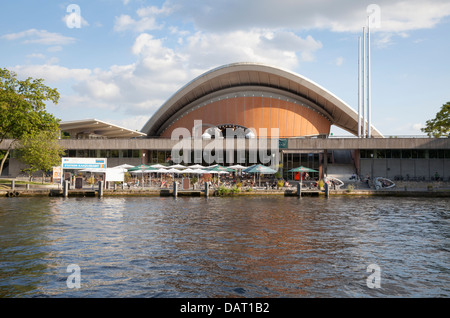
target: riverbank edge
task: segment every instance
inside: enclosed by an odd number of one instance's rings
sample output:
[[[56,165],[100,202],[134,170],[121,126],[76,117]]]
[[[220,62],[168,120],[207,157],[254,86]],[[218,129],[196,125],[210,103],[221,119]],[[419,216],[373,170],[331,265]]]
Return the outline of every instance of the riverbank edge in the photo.
[[[381,196],[404,197],[450,197],[450,189],[416,190],[377,190],[365,189],[363,190],[329,190],[329,196]],[[156,197],[173,197],[173,190],[103,190],[103,197],[137,196]],[[0,196],[5,197],[62,197],[62,190],[48,189],[30,190],[0,190]],[[288,197],[294,197],[298,196],[296,191],[290,190],[256,190],[252,191],[244,191],[236,193],[224,195],[218,195],[217,191],[211,191],[210,196],[219,197],[254,196],[282,195]],[[69,190],[68,197],[98,197],[98,190],[87,190],[81,191],[73,190]],[[189,196],[194,197],[205,196],[204,191],[179,191],[176,196],[183,197]],[[302,197],[311,196],[325,196],[325,191],[302,191]]]

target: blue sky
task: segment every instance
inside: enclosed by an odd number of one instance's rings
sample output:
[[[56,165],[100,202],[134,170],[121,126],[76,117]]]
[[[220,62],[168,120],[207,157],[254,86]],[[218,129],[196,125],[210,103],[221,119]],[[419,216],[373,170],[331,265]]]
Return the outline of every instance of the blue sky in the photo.
[[[32,77],[45,79],[47,85],[57,88],[61,95],[59,105],[48,105],[48,110],[64,121],[95,118],[139,130],[157,109],[172,95],[185,84],[210,69],[233,62],[258,62],[285,69],[308,78],[332,92],[356,110],[358,105],[357,93],[358,39],[366,22],[367,8],[370,4],[377,4],[379,28],[372,28],[371,39],[372,124],[386,135],[418,135],[426,120],[433,118],[442,105],[450,100],[450,0],[411,0],[407,1],[387,0],[371,1],[349,0],[209,0],[176,0],[158,1],[124,0],[59,1],[7,0],[0,3],[0,65],[16,72],[20,78]],[[67,10],[70,4],[75,4],[80,8],[81,20],[80,27],[70,27],[76,22]],[[346,134],[339,129],[332,128],[335,135]]]

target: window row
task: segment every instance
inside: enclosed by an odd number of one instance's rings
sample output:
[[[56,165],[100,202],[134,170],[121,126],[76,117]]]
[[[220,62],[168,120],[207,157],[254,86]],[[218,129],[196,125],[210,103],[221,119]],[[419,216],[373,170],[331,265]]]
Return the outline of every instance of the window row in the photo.
[[[372,158],[377,159],[393,158],[404,159],[450,159],[450,150],[413,149],[405,150],[390,149],[384,150],[375,149],[373,150],[360,150],[360,159],[368,159]]]
[[[66,157],[73,157],[96,158],[138,158],[142,157],[142,152],[139,150],[133,150],[129,149],[121,150],[97,149],[91,150],[74,150],[68,149],[70,150],[66,150]]]

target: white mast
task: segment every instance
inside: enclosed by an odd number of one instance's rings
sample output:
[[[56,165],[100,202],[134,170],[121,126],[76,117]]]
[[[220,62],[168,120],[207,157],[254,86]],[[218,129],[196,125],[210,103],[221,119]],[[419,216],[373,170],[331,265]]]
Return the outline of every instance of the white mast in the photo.
[[[371,66],[370,55],[370,17],[368,17],[367,37],[368,41],[368,52],[367,79],[367,108],[368,126],[367,131],[368,129],[367,136],[369,138],[371,138],[371,84],[370,79],[371,81],[370,74]]]
[[[366,60],[365,56],[366,56],[365,50],[366,48],[366,44],[365,27],[363,27],[363,54],[362,81],[362,116],[363,124],[362,137],[365,138],[366,136],[366,121],[365,114],[366,102],[365,98],[366,84],[365,72],[366,66]]]
[[[361,89],[362,91],[361,84],[361,37],[359,37],[358,40],[358,129],[357,134],[358,132],[358,138],[361,138]]]

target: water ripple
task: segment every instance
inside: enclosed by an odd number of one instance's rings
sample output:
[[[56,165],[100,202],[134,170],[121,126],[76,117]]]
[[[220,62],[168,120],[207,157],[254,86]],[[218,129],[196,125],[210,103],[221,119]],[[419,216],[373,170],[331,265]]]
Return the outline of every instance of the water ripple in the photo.
[[[449,297],[449,226],[448,199],[439,199],[344,197],[330,198],[241,197],[229,198],[137,198],[4,198],[0,199],[0,297],[387,297]],[[69,264],[79,264],[81,272],[81,289],[69,289],[66,284],[69,274],[66,270]],[[369,264],[377,264],[381,269],[381,289],[369,289],[365,280],[370,274],[366,269]]]

